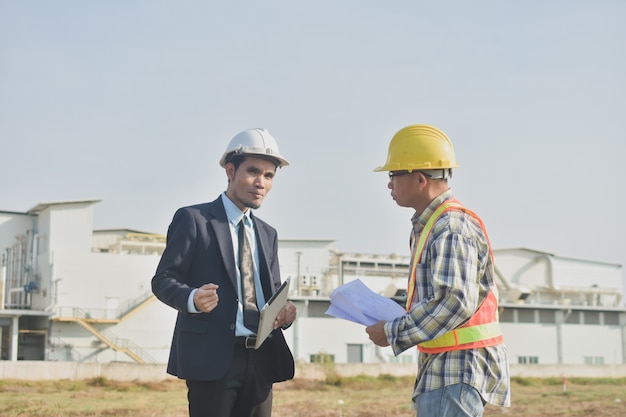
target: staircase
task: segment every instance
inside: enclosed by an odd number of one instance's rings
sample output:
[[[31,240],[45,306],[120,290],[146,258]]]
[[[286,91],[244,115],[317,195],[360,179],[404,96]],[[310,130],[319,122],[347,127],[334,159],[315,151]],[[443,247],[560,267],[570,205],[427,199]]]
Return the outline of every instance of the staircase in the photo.
[[[148,353],[129,339],[120,338],[108,329],[109,326],[119,323],[126,319],[156,299],[152,292],[147,292],[139,297],[130,301],[117,317],[109,317],[108,311],[102,310],[91,310],[88,312],[78,308],[60,308],[56,316],[52,320],[62,322],[73,322],[78,324],[87,330],[108,347],[117,352],[125,353],[136,362],[140,364],[157,362]]]

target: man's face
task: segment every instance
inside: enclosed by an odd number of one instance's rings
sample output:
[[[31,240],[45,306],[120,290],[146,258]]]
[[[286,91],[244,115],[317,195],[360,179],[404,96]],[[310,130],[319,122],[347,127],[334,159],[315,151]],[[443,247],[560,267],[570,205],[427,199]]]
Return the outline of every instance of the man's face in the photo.
[[[391,196],[400,207],[411,207],[415,208],[420,198],[419,188],[420,181],[419,174],[416,170],[410,173],[405,171],[393,171],[389,173],[389,178],[388,187],[391,191]]]
[[[260,207],[265,197],[271,189],[276,169],[276,165],[272,162],[266,159],[254,157],[246,157],[236,170],[234,165],[231,163],[226,164],[226,172],[229,180],[229,184],[227,190],[227,195],[236,206],[243,212],[250,208],[256,209]]]

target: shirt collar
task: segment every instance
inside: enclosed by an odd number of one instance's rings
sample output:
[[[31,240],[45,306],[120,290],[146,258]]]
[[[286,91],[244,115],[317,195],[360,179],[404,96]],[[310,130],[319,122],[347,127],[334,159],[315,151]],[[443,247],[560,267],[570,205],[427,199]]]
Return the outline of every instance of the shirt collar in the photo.
[[[447,190],[433,199],[422,213],[415,213],[411,219],[415,231],[419,231],[423,229],[427,222],[438,206],[442,204],[443,202],[453,198],[452,189]]]
[[[222,195],[222,200],[227,217],[229,221],[232,225],[236,227],[245,216],[246,220],[246,224],[252,224],[250,219],[251,211],[252,210],[248,210],[244,213],[229,199],[225,192]]]

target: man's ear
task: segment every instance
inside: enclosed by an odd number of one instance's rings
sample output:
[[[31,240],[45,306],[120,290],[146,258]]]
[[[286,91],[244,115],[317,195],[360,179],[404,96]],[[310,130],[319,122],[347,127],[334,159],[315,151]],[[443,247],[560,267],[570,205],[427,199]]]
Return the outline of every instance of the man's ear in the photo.
[[[234,164],[233,164],[229,162],[225,166],[225,171],[227,175],[229,181],[232,181],[230,180],[234,179],[236,169],[235,168]]]

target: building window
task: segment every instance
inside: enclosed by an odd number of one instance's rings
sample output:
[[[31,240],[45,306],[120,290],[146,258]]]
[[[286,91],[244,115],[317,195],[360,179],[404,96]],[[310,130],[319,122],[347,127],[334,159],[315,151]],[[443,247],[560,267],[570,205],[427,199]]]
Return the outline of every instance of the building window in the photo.
[[[535,310],[519,309],[518,312],[518,322],[521,323],[534,323],[535,321]]]
[[[544,324],[548,323],[552,324],[556,322],[555,315],[555,311],[553,310],[540,310],[539,313],[539,322]]]
[[[514,310],[509,308],[505,308],[500,312],[499,321],[502,322],[514,322],[514,316],[513,312]]]
[[[319,354],[314,354],[310,355],[310,362],[313,363],[333,363],[335,362],[334,355],[325,353],[317,353]]]
[[[363,345],[361,344],[348,344],[347,347],[347,362],[350,363],[362,363],[363,361]]]
[[[333,318],[325,313],[330,305],[330,301],[313,301],[311,300],[308,305],[307,317],[326,318]]]
[[[604,312],[603,315],[604,321],[604,325],[619,325],[619,316],[617,312]]]
[[[600,312],[596,311],[587,311],[583,312],[584,324],[595,325],[599,325],[600,323]]]
[[[537,364],[539,363],[538,358],[537,356],[519,356],[518,359],[518,364]]]
[[[587,365],[600,365],[604,364],[604,361],[603,357],[596,357],[586,356],[588,357],[584,357],[584,363]]]
[[[566,318],[565,323],[568,324],[581,324],[580,315],[580,311],[572,311]]]

